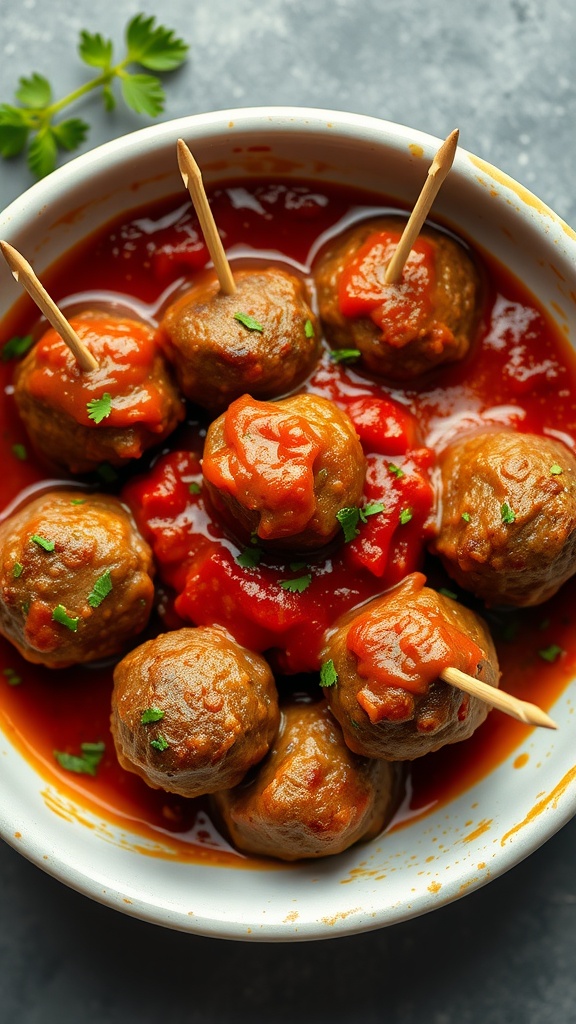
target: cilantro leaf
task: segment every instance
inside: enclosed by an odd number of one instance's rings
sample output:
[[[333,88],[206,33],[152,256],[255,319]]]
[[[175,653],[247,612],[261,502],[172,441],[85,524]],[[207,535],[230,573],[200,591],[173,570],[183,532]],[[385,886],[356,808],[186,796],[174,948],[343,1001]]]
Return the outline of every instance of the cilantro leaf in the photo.
[[[366,517],[372,516],[380,513],[385,511],[385,504],[382,502],[371,502],[360,510],[361,517],[365,522]]]
[[[20,78],[19,83],[19,87],[15,93],[15,97],[23,107],[35,110],[40,110],[49,105],[52,101],[52,90],[49,81],[43,76],[35,72],[30,78]]]
[[[12,452],[15,457],[20,461],[26,461],[27,457],[27,451],[25,445],[20,443],[15,443],[17,444],[12,445]]]
[[[92,591],[88,597],[88,603],[93,608],[99,607],[102,602],[112,591],[112,584],[110,570],[106,570],[104,574],[95,581]]]
[[[54,551],[55,546],[55,542],[47,539],[37,534],[31,536],[31,541],[35,543],[46,551],[50,552]]]
[[[12,573],[13,579],[17,579],[21,577],[24,571],[24,567],[21,562],[16,562],[13,567]]]
[[[470,523],[471,519],[471,515],[467,512],[463,512],[461,516],[461,519],[468,523]]]
[[[501,511],[501,520],[503,524],[511,524],[515,522],[516,518],[516,514],[510,506],[508,502],[504,502],[501,506],[500,513]]]
[[[322,664],[320,671],[320,686],[327,688],[335,685],[338,680],[338,675],[333,660],[331,659]]]
[[[102,758],[105,751],[105,745],[103,742],[91,743],[81,743],[81,756],[62,751],[54,750],[53,755],[58,764],[66,770],[78,774],[87,774],[92,776],[96,775],[98,766]]]
[[[22,681],[21,677],[17,674],[15,670],[9,667],[2,670],[5,678],[8,685],[14,687],[20,685]]]
[[[72,151],[80,146],[85,139],[90,128],[87,123],[77,118],[71,118],[54,125],[52,131],[57,143],[60,148]]]
[[[116,99],[112,90],[109,84],[104,84],[102,91],[102,97],[105,109],[108,113],[114,110],[116,106]]]
[[[142,712],[140,720],[142,724],[148,724],[158,722],[164,717],[165,713],[163,710],[153,707],[151,707]]]
[[[56,165],[57,151],[57,146],[53,131],[50,127],[45,127],[39,131],[37,135],[32,140],[28,149],[27,161],[30,171],[38,178],[44,177],[53,171]]]
[[[193,481],[189,483],[188,488],[190,494],[199,495],[201,492],[201,486],[197,481]]]
[[[96,424],[100,424],[105,419],[110,416],[112,409],[112,401],[111,394],[106,392],[99,398],[90,400],[87,405],[88,418],[95,422]]]
[[[254,331],[263,332],[264,328],[258,321],[249,315],[242,312],[235,312],[233,318],[241,323],[249,330]]]
[[[189,48],[187,44],[176,36],[174,31],[161,26],[155,26],[155,17],[147,17],[140,13],[129,22],[126,32],[127,58],[128,62],[136,62],[151,70],[162,71],[171,71],[180,66],[186,58]]]
[[[20,154],[24,148],[29,134],[29,127],[26,121],[24,113],[18,108],[3,103],[0,107],[0,155],[5,158],[11,158]]]
[[[238,565],[243,568],[254,568],[259,565],[262,555],[262,550],[256,546],[246,546],[243,550],[235,559]]]
[[[60,604],[55,607],[52,613],[52,620],[55,621],[64,626],[73,632],[77,632],[79,621],[79,617],[72,618],[68,615],[64,606]]]
[[[330,358],[336,363],[342,362],[347,363],[353,362],[359,359],[361,355],[360,350],[352,348],[342,348],[344,349],[330,350]]]
[[[390,463],[387,468],[390,473],[398,479],[401,479],[405,474],[403,469],[394,463]]]
[[[156,739],[152,739],[150,742],[150,746],[156,750],[162,752],[169,748],[169,744],[165,737],[160,733],[159,733]]]
[[[555,475],[560,475],[564,472],[561,466],[555,463],[550,468],[550,475],[557,476]]]
[[[556,644],[550,644],[549,646],[538,651],[539,657],[550,663],[554,663],[561,655],[565,653],[563,649]]]
[[[279,581],[280,585],[282,589],[291,593],[302,593],[308,588],[312,581],[312,575],[309,573],[305,575],[294,579]]]
[[[84,30],[80,33],[80,40],[78,48],[79,55],[84,62],[90,66],[104,69],[108,69],[111,65],[113,53],[113,44],[111,40],[106,39],[99,33],[90,33]]]
[[[137,113],[142,114],[147,114],[152,117],[156,117],[164,111],[165,95],[164,90],[158,78],[154,76],[142,74],[129,74],[124,71],[121,75],[121,87],[123,97],[127,105]]]
[[[359,534],[358,525],[360,518],[360,510],[356,507],[345,507],[336,512],[336,518],[343,530],[345,544],[351,541]]]
[[[32,335],[27,335],[22,337],[18,336],[12,337],[3,347],[0,353],[0,358],[2,362],[6,362],[12,359],[17,358],[25,354],[33,344],[33,339]]]
[[[314,337],[315,335],[314,327],[313,322],[308,318],[305,323],[304,328],[305,337],[310,339]]]
[[[400,525],[406,525],[412,520],[413,516],[413,512],[411,508],[407,507],[407,508],[402,509],[399,515],[399,521]]]

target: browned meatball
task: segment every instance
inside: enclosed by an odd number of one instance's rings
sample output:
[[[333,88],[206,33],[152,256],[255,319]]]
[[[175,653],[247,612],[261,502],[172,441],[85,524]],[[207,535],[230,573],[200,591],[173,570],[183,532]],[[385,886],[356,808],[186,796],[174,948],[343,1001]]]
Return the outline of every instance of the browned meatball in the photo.
[[[236,293],[228,296],[220,292],[218,282],[212,278],[199,284],[171,305],[161,323],[159,337],[175,368],[180,388],[186,397],[212,412],[220,412],[231,402],[246,392],[263,399],[273,398],[294,390],[311,372],[319,356],[320,336],[317,320],[310,308],[306,287],[300,279],[277,268],[245,270],[235,273]]]
[[[352,228],[332,242],[318,260],[314,273],[318,294],[320,316],[328,339],[334,347],[360,350],[360,366],[372,374],[393,380],[406,381],[423,374],[440,365],[460,360],[468,353],[478,319],[479,295],[479,275],[472,260],[464,248],[450,237],[425,226],[407,259],[400,281],[394,284],[384,284],[384,275],[405,225],[398,218],[388,217],[367,222]]]
[[[566,580],[576,572],[576,458],[562,443],[546,437],[505,431],[480,434],[454,444],[448,449],[442,463],[443,489],[441,523],[433,547],[452,577],[490,605],[526,606],[539,604],[552,596]]]
[[[455,601],[424,586],[426,577],[416,572],[386,594],[347,614],[329,635],[324,654],[322,677],[329,706],[343,729],[345,739],[350,749],[364,756],[389,760],[411,760],[436,750],[445,745],[467,739],[486,718],[489,708],[487,704],[458,690],[438,677],[447,666],[457,668],[493,686],[498,686],[499,674],[496,652],[486,625],[478,616]]]
[[[149,547],[139,534],[129,512],[112,496],[71,491],[46,492],[0,524],[0,631],[28,661],[58,668],[105,658],[120,652],[131,638],[143,630],[148,620],[154,595],[152,554]]]
[[[282,725],[274,747],[252,778],[234,790],[218,793],[214,799],[217,808],[235,846],[243,852],[271,856],[287,861],[338,854],[359,840],[372,838],[382,830],[396,808],[397,776],[391,765],[355,756],[344,743],[341,732],[324,702],[316,703],[295,703],[282,709]]]
[[[362,494],[365,472],[365,459],[354,427],[348,416],[327,399],[307,394],[301,394],[276,402],[262,403],[245,395],[233,403],[226,412],[211,424],[206,439],[203,462],[203,473],[216,508],[227,510],[242,528],[277,547],[312,549],[322,547],[336,535],[340,528],[336,515],[341,508],[356,505]]]
[[[226,631],[218,627],[199,627],[176,630],[146,642],[128,654],[115,669],[111,723],[118,759],[122,767],[138,775],[150,786],[189,797],[196,797],[238,784],[249,768],[265,756],[275,736],[279,722],[278,702],[272,672],[262,657],[239,646]]]
[[[98,361],[98,370],[82,371],[74,357],[55,330],[48,330],[16,369],[14,384],[17,408],[35,449],[47,462],[75,473],[91,472],[104,462],[119,466],[140,457],[145,450],[166,438],[184,417],[184,406],[150,327],[141,322],[95,313],[86,313],[70,320],[80,338]]]

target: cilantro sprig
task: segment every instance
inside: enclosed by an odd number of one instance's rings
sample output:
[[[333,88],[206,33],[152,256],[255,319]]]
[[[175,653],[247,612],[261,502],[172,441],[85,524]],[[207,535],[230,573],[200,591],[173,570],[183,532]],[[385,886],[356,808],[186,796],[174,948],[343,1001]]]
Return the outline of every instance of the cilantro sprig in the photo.
[[[54,750],[53,755],[58,764],[65,770],[78,774],[86,774],[92,776],[96,776],[98,766],[105,752],[105,743],[101,741],[96,742],[83,742],[80,747],[81,755],[75,755],[64,751]]]
[[[88,418],[98,425],[105,419],[110,416],[112,409],[112,398],[110,392],[105,392],[101,397],[93,399],[87,402],[87,408]]]
[[[119,62],[114,63],[113,42],[99,34],[81,31],[78,50],[81,61],[99,72],[95,77],[59,100],[54,99],[51,84],[46,77],[36,72],[21,78],[15,93],[16,104],[0,103],[0,157],[11,158],[18,156],[26,149],[29,169],[36,178],[44,177],[55,168],[59,151],[73,151],[83,143],[89,131],[87,122],[76,117],[56,120],[62,110],[95,90],[100,90],[105,109],[112,112],[117,104],[113,85],[118,81],[124,102],[136,113],[156,117],[164,111],[165,91],[157,74],[148,74],[133,70],[135,65],[148,71],[167,72],[177,69],[186,59],[189,46],[170,29],[155,24],[155,18],[139,13],[128,23],[125,34],[125,54]]]
[[[336,513],[336,517],[343,531],[345,544],[351,541],[360,533],[359,525],[367,523],[367,518],[385,511],[385,505],[381,502],[372,502],[362,508],[355,506],[344,507]]]

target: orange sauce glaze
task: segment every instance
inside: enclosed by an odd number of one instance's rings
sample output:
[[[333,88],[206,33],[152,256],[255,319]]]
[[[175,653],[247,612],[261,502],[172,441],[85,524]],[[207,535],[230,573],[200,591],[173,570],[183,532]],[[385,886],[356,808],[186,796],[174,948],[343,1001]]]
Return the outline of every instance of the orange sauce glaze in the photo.
[[[572,446],[576,433],[575,368],[567,344],[515,278],[493,260],[482,257],[487,282],[479,340],[464,363],[444,369],[421,387],[399,390],[371,385],[352,369],[332,366],[326,356],[307,387],[348,407],[356,403],[358,430],[371,451],[371,395],[398,401],[406,413],[392,418],[389,456],[418,444],[437,448],[461,428],[484,422],[511,425],[525,431],[557,431]],[[117,765],[108,725],[112,666],[74,668],[57,672],[26,664],[6,641],[0,639],[0,723],[12,742],[50,783],[96,814],[128,831],[167,845],[157,854],[218,864],[259,864],[231,851],[208,818],[203,801],[192,802],[152,789]],[[123,312],[153,320],[208,260],[194,214],[177,198],[107,226],[45,276],[45,284],[70,314],[92,304],[103,309],[114,291]],[[240,182],[217,190],[212,197],[215,216],[230,255],[241,263],[254,258],[289,263],[308,275],[317,239],[334,235],[355,220],[392,211],[380,198],[333,188],[271,182],[248,186]],[[484,612],[494,630],[506,690],[549,708],[576,670],[575,584],[572,580],[546,605],[518,612]],[[417,761],[409,769],[409,797],[391,828],[399,827],[452,799],[484,776],[524,740],[526,727],[495,711],[470,740]],[[5,396],[0,406],[0,453],[5,470],[0,481],[0,503],[5,515],[34,492],[52,485],[50,472],[35,459],[15,411],[11,386],[12,363],[0,363],[0,382]],[[81,742],[106,740],[106,751],[95,778],[67,773],[54,762],[53,750],[78,752]],[[16,333],[43,333],[29,300],[24,298],[4,321],[0,345]],[[423,566],[431,585],[456,589],[432,558]],[[203,432],[196,422],[187,433],[180,430],[172,447],[180,449],[199,443]],[[553,664],[538,655],[552,643],[564,651]],[[28,458],[21,460],[17,445],[26,445]],[[415,440],[412,413],[417,419],[419,435]],[[10,671],[22,680],[10,686]],[[105,485],[117,491],[127,474],[116,484]]]

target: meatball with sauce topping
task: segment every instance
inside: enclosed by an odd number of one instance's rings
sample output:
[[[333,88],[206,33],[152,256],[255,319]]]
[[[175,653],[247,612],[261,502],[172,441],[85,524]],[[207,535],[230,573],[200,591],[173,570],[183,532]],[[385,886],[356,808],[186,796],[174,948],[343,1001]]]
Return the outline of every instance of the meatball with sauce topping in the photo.
[[[539,604],[553,596],[563,583],[576,572],[576,458],[562,443],[545,436],[496,431],[475,435],[449,446],[442,461],[442,510],[439,532],[432,545],[452,577],[462,586],[491,605],[531,606]]]
[[[150,786],[188,797],[195,797],[237,785],[250,768],[265,756],[275,736],[279,722],[277,695],[271,670],[263,658],[239,646],[226,631],[218,627],[186,628],[163,634],[131,651],[117,666],[114,675],[111,724],[118,759],[122,767],[138,775]]]
[[[390,217],[367,222],[351,229],[334,241],[322,254],[314,270],[321,319],[328,339],[335,348],[359,350],[361,367],[371,374],[397,381],[409,381],[441,365],[461,360],[468,352],[478,320],[480,281],[475,265],[463,246],[447,235],[425,226],[407,258],[400,280],[392,285],[384,282],[385,272],[400,239],[404,223],[397,218]]]
[[[479,617],[453,600],[426,587],[424,575],[415,572],[386,594],[345,615],[328,636],[323,658],[325,694],[332,712],[342,727],[347,745],[356,753],[368,757],[390,760],[412,760],[452,743],[467,739],[486,718],[489,708],[485,703],[460,691],[440,678],[441,671],[450,666],[494,686],[498,686],[499,674],[496,652],[487,627]]]
[[[50,463],[76,473],[90,472],[104,462],[119,466],[140,457],[145,450],[166,438],[184,417],[184,406],[150,327],[141,322],[95,313],[87,313],[70,319],[71,324],[81,340],[100,364],[96,370],[83,371],[55,329],[49,329],[18,366],[14,381],[16,405],[35,449]]]
[[[214,802],[235,846],[242,852],[275,857],[287,861],[338,854],[360,840],[368,840],[380,833],[391,817],[396,805],[398,777],[392,765],[356,756],[344,744],[341,731],[324,703],[294,703],[282,708],[282,725],[273,749],[251,777],[235,789],[216,794]]]
[[[106,495],[62,490],[46,493],[17,511],[0,525],[0,631],[28,661],[56,669],[104,658],[120,653],[130,639],[142,631],[147,624],[154,596],[152,554],[147,544],[138,533],[130,514],[118,500]]]
[[[302,550],[321,548],[341,530],[336,515],[343,507],[356,505],[362,494],[365,472],[365,459],[351,419],[328,400],[311,394],[301,394],[276,402],[259,402],[246,395],[231,404],[227,411],[212,423],[207,434],[203,462],[203,474],[215,507],[228,513],[243,529],[274,546]]]
[[[235,273],[236,293],[228,296],[220,292],[218,282],[212,278],[198,284],[169,307],[160,325],[159,337],[169,358],[173,362],[181,390],[187,398],[214,413],[219,413],[231,402],[246,392],[260,399],[274,398],[294,390],[311,372],[319,356],[320,334],[316,317],[311,310],[305,285],[300,279],[278,268],[239,271]]]

